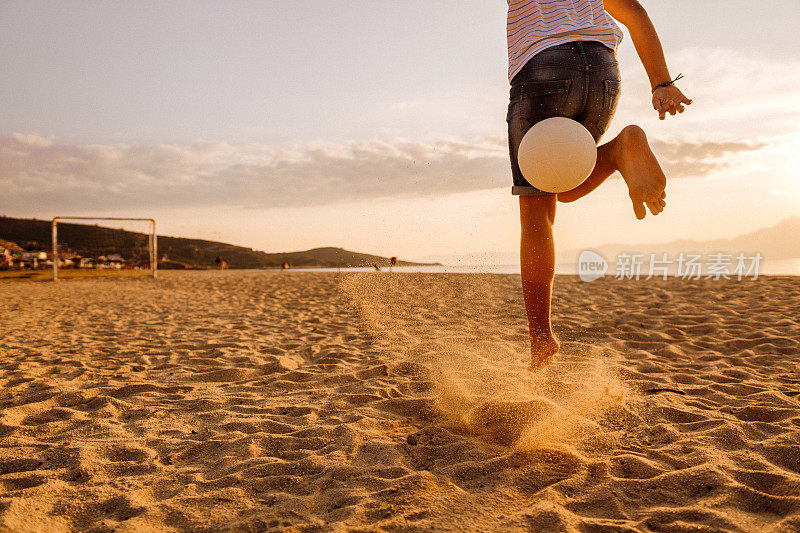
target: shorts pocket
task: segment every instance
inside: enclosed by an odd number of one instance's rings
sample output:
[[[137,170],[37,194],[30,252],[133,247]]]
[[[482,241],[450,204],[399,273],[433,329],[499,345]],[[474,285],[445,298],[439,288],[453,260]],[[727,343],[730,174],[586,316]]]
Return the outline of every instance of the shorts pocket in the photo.
[[[544,118],[561,115],[565,106],[572,80],[565,80],[541,80],[520,82],[511,87],[510,100],[506,121],[510,123],[515,114],[519,114],[519,120],[532,121],[536,118]]]
[[[603,81],[605,85],[604,94],[604,98],[602,115],[609,115],[613,116],[616,110],[620,95],[621,87],[621,83],[619,80],[611,79],[607,79]]]
[[[602,110],[596,124],[597,133],[593,132],[596,141],[599,141],[600,136],[606,132],[609,127],[615,113],[620,96],[621,90],[621,81],[614,79],[606,79],[604,82],[604,90]]]

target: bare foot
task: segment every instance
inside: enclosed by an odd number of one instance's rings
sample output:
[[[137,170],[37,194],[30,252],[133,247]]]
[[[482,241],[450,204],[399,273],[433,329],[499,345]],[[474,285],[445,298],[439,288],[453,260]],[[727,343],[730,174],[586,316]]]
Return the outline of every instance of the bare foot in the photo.
[[[656,215],[663,211],[666,204],[666,178],[655,156],[651,150],[644,131],[638,126],[630,125],[625,127],[615,139],[614,157],[616,164],[628,187],[636,218],[642,220],[646,215],[645,204],[652,214]]]
[[[560,345],[551,332],[543,335],[536,335],[531,337],[531,363],[528,370],[534,372],[552,363],[554,356],[560,350]]]

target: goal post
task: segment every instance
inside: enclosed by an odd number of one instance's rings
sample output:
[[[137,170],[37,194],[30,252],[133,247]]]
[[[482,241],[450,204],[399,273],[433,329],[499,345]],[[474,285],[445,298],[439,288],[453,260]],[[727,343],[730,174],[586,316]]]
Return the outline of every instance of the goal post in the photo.
[[[100,217],[83,217],[57,216],[52,219],[52,264],[53,273],[52,277],[53,281],[58,281],[59,252],[58,245],[58,222],[63,221],[127,221],[150,222],[150,231],[148,235],[148,247],[149,265],[152,277],[157,279],[157,244],[156,223],[155,219],[149,218]]]

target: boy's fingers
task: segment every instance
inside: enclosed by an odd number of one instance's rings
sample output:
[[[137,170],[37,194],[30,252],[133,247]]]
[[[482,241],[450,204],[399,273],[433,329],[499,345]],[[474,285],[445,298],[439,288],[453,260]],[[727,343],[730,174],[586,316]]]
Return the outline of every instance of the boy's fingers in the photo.
[[[678,90],[675,98],[667,100],[654,96],[653,103],[653,109],[657,111],[660,120],[665,120],[667,113],[674,116],[677,113],[683,113],[685,109],[684,105],[691,105],[693,101],[685,96],[683,93]]]

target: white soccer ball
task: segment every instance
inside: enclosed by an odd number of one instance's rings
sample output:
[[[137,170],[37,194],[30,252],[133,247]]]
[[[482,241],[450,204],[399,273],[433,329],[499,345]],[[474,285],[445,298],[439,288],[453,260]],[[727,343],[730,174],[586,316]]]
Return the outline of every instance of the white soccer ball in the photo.
[[[558,193],[570,190],[578,186],[591,174],[597,160],[597,149],[593,137],[585,127],[576,121],[565,117],[554,117],[543,120],[530,128],[521,141],[517,154],[519,167],[526,180],[533,186],[545,192]]]

